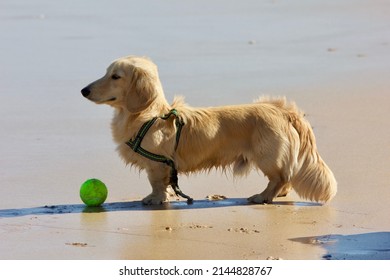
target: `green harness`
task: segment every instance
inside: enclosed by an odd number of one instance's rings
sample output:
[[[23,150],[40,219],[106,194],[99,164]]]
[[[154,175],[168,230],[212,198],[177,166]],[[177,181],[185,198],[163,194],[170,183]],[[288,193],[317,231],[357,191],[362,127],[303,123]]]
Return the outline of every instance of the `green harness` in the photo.
[[[135,138],[128,141],[126,143],[133,151],[141,155],[146,158],[154,161],[163,163],[171,167],[170,179],[169,183],[175,192],[175,194],[184,198],[187,199],[187,203],[191,204],[193,201],[193,199],[182,192],[178,185],[178,181],[177,170],[174,161],[162,155],[155,154],[150,152],[146,150],[141,147],[141,143],[148,131],[159,118],[164,120],[168,120],[172,115],[175,116],[175,123],[177,130],[176,134],[175,151],[179,143],[181,131],[184,124],[178,113],[176,109],[172,109],[169,113],[160,117],[155,117],[148,121],[144,123],[138,132]]]

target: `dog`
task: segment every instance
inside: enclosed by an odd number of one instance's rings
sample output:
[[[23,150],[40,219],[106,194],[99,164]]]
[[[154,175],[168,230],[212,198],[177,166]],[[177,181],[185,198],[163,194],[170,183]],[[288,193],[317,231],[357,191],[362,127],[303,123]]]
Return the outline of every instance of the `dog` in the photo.
[[[187,174],[212,168],[231,169],[234,175],[245,176],[254,168],[260,169],[269,180],[265,190],[248,198],[249,202],[261,204],[271,203],[277,196],[285,196],[292,188],[303,199],[324,203],[332,199],[337,191],[337,183],[332,172],[318,153],[314,134],[309,123],[304,117],[304,113],[298,109],[294,103],[287,102],[285,98],[262,98],[250,104],[217,107],[197,108],[188,106],[181,97],[176,97],[171,106],[167,101],[164,94],[157,67],[148,57],[127,56],[116,60],[108,67],[105,75],[81,90],[83,96],[98,104],[107,104],[116,109],[111,125],[113,138],[117,145],[117,151],[126,163],[146,171],[153,191],[141,201],[147,205],[163,204],[169,201],[170,191],[175,182],[172,178],[176,176],[175,172]],[[142,154],[139,149],[153,155],[158,155],[167,162],[156,161]],[[144,126],[153,120],[146,132]]]

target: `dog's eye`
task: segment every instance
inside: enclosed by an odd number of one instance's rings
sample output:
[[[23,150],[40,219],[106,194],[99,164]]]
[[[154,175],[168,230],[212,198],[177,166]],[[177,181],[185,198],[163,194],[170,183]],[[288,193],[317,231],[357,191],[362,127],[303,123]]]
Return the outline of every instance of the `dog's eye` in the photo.
[[[114,80],[117,80],[121,78],[119,75],[115,74],[114,74],[110,77]]]

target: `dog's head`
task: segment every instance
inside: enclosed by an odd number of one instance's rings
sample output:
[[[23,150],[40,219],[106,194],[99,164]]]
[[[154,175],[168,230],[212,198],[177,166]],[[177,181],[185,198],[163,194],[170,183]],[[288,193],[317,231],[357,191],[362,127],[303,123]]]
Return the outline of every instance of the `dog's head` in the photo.
[[[157,67],[153,62],[146,58],[142,57],[128,56],[116,60],[108,67],[105,75],[101,78],[93,82],[81,90],[82,95],[92,101],[98,104],[107,104],[114,107],[126,109],[132,113],[137,113],[148,107],[159,95],[163,95],[162,87],[158,75]]]

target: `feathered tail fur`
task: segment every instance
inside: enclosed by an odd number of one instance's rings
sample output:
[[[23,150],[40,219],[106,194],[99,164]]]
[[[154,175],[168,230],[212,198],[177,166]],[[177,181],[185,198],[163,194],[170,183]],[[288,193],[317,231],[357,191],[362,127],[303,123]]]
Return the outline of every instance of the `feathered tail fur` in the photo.
[[[279,100],[270,101],[279,107],[283,107],[288,113],[289,120],[291,124],[290,129],[295,130],[299,137],[299,141],[297,146],[292,145],[290,153],[294,157],[295,167],[292,175],[290,181],[292,187],[301,198],[319,202],[326,202],[332,199],[335,195],[337,191],[337,183],[331,170],[323,160],[319,154],[317,149],[315,137],[310,124],[304,117],[304,114],[296,107],[294,103],[289,104],[283,99],[277,99]]]

